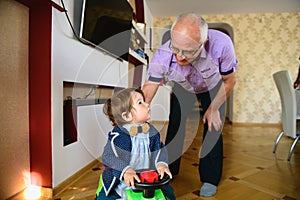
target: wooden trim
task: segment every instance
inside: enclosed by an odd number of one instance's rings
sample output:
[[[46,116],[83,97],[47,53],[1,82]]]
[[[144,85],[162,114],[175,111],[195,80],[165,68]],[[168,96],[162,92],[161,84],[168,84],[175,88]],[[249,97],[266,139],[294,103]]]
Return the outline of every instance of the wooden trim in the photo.
[[[169,123],[169,121],[160,121],[154,120],[149,122],[152,124],[164,125],[168,125]]]
[[[278,123],[252,123],[236,122],[225,122],[228,123],[235,127],[277,127],[282,128],[282,124]],[[152,121],[149,123],[153,124],[164,125],[168,125],[169,123],[169,121]]]
[[[66,11],[63,7],[52,1],[52,7],[53,7],[60,11],[61,12],[65,12]]]
[[[53,196],[55,196],[67,189],[69,186],[81,178],[91,169],[99,165],[99,160],[96,159],[78,171],[74,174],[58,185],[54,188],[53,189]]]
[[[136,18],[137,22],[143,23],[145,22],[144,11],[144,4],[143,0],[135,0],[136,12]]]
[[[29,123],[30,155],[30,171],[40,176],[40,180],[35,180],[31,176],[31,182],[43,187],[52,188],[52,129],[51,125],[52,123],[51,100],[52,102],[51,93],[51,54],[52,22],[52,8],[50,2],[46,0],[46,3],[36,4],[33,3],[29,8],[30,13],[29,18]]]
[[[231,122],[232,126],[239,127],[282,127],[282,125],[277,123],[251,123],[235,122]]]

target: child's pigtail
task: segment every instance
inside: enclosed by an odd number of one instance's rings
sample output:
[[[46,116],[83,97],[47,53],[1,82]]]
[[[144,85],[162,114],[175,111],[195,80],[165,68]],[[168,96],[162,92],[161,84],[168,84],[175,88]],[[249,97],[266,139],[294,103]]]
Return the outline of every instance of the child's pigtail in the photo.
[[[117,125],[113,116],[111,106],[111,98],[109,98],[104,105],[103,110],[104,114],[107,115],[113,126],[116,126]]]

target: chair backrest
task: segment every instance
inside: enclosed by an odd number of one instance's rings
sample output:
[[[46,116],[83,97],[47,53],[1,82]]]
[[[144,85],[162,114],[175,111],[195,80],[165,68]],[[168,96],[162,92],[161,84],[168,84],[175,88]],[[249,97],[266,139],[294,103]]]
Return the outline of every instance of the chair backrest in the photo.
[[[298,118],[299,120],[300,112],[300,89],[295,89],[296,100],[297,108],[297,112]]]
[[[274,80],[280,96],[281,101],[282,117],[282,123],[284,134],[290,137],[294,138],[296,137],[296,133],[297,127],[296,128],[297,120],[296,115],[297,109],[295,92],[290,74],[287,70],[283,70],[275,73],[273,75]]]

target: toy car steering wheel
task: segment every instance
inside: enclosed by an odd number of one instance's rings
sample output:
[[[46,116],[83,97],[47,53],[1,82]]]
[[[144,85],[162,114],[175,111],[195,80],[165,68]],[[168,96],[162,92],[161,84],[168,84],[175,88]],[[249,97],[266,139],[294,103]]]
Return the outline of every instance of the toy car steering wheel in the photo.
[[[146,198],[153,198],[155,193],[156,188],[157,189],[161,189],[164,186],[168,184],[170,182],[170,178],[168,174],[165,173],[163,178],[160,178],[158,174],[155,170],[139,170],[141,171],[137,171],[137,175],[140,177],[141,181],[142,182],[139,182],[135,181],[135,188],[143,191],[143,197]]]

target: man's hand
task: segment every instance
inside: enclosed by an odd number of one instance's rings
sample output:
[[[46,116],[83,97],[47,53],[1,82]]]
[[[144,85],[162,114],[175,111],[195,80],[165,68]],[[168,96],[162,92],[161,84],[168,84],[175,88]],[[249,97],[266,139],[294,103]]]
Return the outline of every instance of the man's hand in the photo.
[[[125,172],[123,176],[125,182],[128,187],[130,187],[130,185],[133,189],[135,188],[134,184],[134,180],[138,181],[139,183],[140,181],[140,180],[138,176],[135,171],[131,168],[128,168]]]
[[[203,117],[203,123],[207,122],[208,124],[208,130],[211,131],[213,127],[216,131],[222,130],[223,123],[221,120],[219,109],[221,106],[226,100],[230,94],[236,82],[236,72],[233,72],[233,73],[223,76],[222,77],[223,82],[217,94],[206,111]]]
[[[163,164],[164,163],[159,163],[157,167],[157,171],[160,176],[161,180],[163,177],[165,172],[166,173],[169,175],[170,179],[172,179],[172,175],[167,165]]]
[[[205,113],[203,117],[203,123],[207,122],[208,124],[208,130],[211,131],[212,129],[212,125],[216,131],[222,130],[221,129],[223,125],[222,120],[221,122],[220,114],[219,110],[215,110],[210,107],[212,106],[209,106],[209,107]]]
[[[146,81],[143,86],[142,89],[143,92],[145,97],[145,102],[150,104],[159,87],[159,83],[148,81]]]

